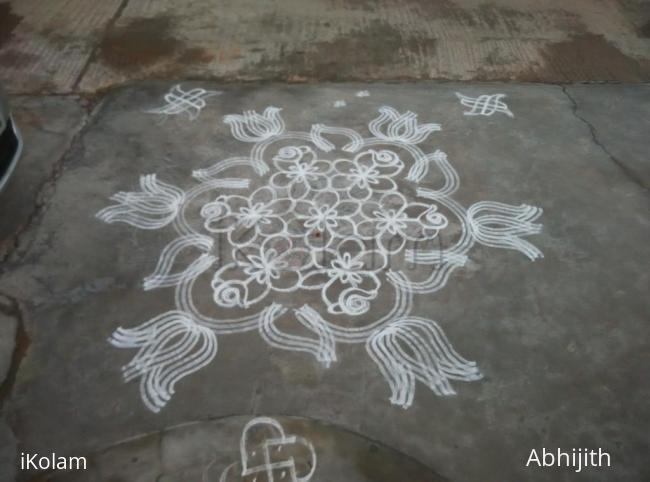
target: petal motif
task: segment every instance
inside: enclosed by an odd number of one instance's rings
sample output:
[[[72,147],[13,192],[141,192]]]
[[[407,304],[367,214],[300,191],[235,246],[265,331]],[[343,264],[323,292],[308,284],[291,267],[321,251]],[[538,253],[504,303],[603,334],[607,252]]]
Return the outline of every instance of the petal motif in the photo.
[[[384,106],[379,109],[380,116],[369,123],[369,129],[375,137],[388,141],[409,144],[417,144],[425,140],[430,133],[441,130],[440,124],[429,123],[418,125],[417,120],[417,115],[412,112],[408,111],[402,114],[391,107]]]
[[[520,237],[541,233],[542,225],[533,223],[542,215],[542,209],[527,205],[513,206],[501,203],[485,201],[474,204],[468,210],[468,216],[473,235],[478,242],[487,246],[511,249],[519,251],[533,261],[544,256],[537,247]]]
[[[279,329],[275,322],[287,310],[275,302],[267,308],[262,315],[259,331],[264,340],[272,346],[285,350],[306,352],[311,354],[327,368],[336,358],[336,353],[334,337],[324,320],[313,310],[307,307],[303,307],[295,312],[299,322],[317,336],[317,340],[288,333]]]
[[[272,106],[265,109],[262,115],[254,111],[246,111],[241,115],[226,115],[223,120],[226,124],[230,125],[233,137],[244,142],[258,142],[281,135],[285,131],[285,126],[280,114],[281,109]]]
[[[186,280],[194,278],[198,276],[210,267],[217,260],[216,256],[208,254],[212,249],[214,242],[213,238],[207,236],[193,235],[188,235],[177,238],[166,246],[161,253],[158,263],[153,273],[145,278],[143,285],[145,290],[156,288],[174,286]],[[172,267],[178,255],[189,247],[197,248],[204,252],[185,269],[177,273],[171,274]]]
[[[355,131],[351,129],[334,127],[329,127],[322,124],[316,124],[311,127],[310,135],[313,143],[320,149],[326,152],[329,152],[335,148],[335,145],[324,137],[323,134],[327,134],[340,135],[348,138],[351,141],[342,147],[342,149],[347,152],[355,152],[363,145],[363,138]]]
[[[413,402],[416,381],[423,383],[439,396],[455,395],[449,380],[472,381],[481,379],[482,376],[475,363],[464,359],[454,350],[441,328],[436,322],[422,318],[409,317],[395,320],[369,338],[366,347],[371,356],[388,382],[391,390],[390,402],[407,409]]]
[[[167,403],[173,394],[177,382],[211,362],[217,351],[217,338],[213,331],[195,322],[187,313],[180,311],[170,311],[154,318],[133,329],[118,328],[108,341],[113,345],[122,348],[139,348],[138,354],[123,368],[123,375],[126,381],[139,378],[141,396],[147,408],[154,412],[159,412]]]
[[[110,198],[118,204],[103,209],[96,214],[98,218],[107,223],[122,222],[143,229],[158,229],[167,225],[175,219],[185,196],[184,191],[174,186],[158,181],[155,174],[140,176],[141,192],[119,192]]]

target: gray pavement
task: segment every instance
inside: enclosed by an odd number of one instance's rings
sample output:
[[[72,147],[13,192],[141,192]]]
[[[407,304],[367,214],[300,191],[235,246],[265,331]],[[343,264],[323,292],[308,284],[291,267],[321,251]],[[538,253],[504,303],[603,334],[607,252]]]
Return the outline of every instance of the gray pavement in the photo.
[[[280,449],[273,447],[276,462],[282,462],[293,456],[297,477],[304,477],[313,470],[313,480],[339,480],[349,482],[392,482],[398,480],[415,480],[425,482],[442,482],[447,480],[417,461],[377,442],[366,439],[356,434],[322,422],[292,417],[261,417],[251,420],[251,416],[234,416],[223,419],[182,425],[146,435],[106,449],[93,457],[91,471],[61,474],[51,480],[61,482],[119,480],[156,480],[162,482],[198,480],[215,481],[226,471],[226,481],[239,480],[228,467],[241,461],[240,439],[243,433],[250,436],[244,453],[248,455],[259,449],[262,442],[278,435],[275,429],[269,430],[269,424],[279,424],[286,440],[293,436],[301,438],[297,443],[283,443]],[[274,474],[281,479],[282,469]],[[252,454],[251,461],[259,462]],[[290,480],[287,472],[284,480]]]
[[[426,474],[405,480],[581,480],[626,481],[647,479],[648,429],[648,284],[649,234],[647,182],[650,176],[647,104],[649,86],[539,86],[504,84],[413,83],[409,84],[229,85],[184,82],[183,89],[194,87],[223,92],[207,99],[197,119],[145,113],[160,105],[171,81],[132,85],[111,91],[87,114],[78,99],[65,97],[26,98],[17,103],[17,111],[36,110],[40,119],[53,119],[66,108],[65,124],[36,128],[26,123],[27,151],[15,177],[44,180],[38,195],[12,188],[2,195],[2,207],[22,204],[20,196],[37,197],[17,238],[13,227],[3,227],[2,239],[11,239],[0,279],[0,292],[7,300],[0,308],[24,333],[3,401],[3,414],[12,432],[4,431],[0,460],[7,460],[18,450],[92,456],[98,466],[124,466],[136,443],[141,451],[157,450],[160,432],[192,422],[187,444],[224,440],[235,450],[218,456],[219,465],[236,454],[236,440],[245,422],[256,415],[303,417],[316,424],[286,419],[287,427],[311,434],[327,429],[328,435],[312,437],[316,452],[326,454],[312,480],[335,480],[333,473],[353,474],[344,480],[395,480],[393,464]],[[485,378],[470,382],[452,381],[456,396],[439,396],[418,381],[412,405],[405,409],[390,403],[390,387],[363,344],[337,343],[337,360],[327,368],[311,354],[275,348],[258,331],[217,335],[217,354],[208,365],[180,379],[170,400],[156,414],[147,408],[136,382],[124,383],[120,370],[138,351],[113,347],[107,340],[120,327],[131,328],[179,306],[172,287],[143,291],[143,279],[153,272],[162,249],[177,236],[175,225],[145,231],[126,224],[107,224],[94,217],[117,191],[138,191],[139,175],[156,173],[157,179],[188,192],[199,182],[191,173],[227,158],[249,155],[251,144],[235,139],[222,117],[251,109],[261,112],[268,106],[278,106],[287,131],[307,131],[316,123],[353,129],[365,137],[381,106],[418,113],[418,125],[435,122],[443,126],[419,145],[426,152],[443,149],[459,178],[453,199],[465,208],[485,200],[542,207],[542,233],[521,236],[544,254],[533,263],[517,250],[490,247],[477,242],[438,292],[413,296],[411,315],[435,320],[461,356],[476,362]],[[612,454],[613,467],[575,473],[524,467],[531,449],[545,447],[600,447]],[[158,457],[125,473],[70,480],[155,480],[176,480],[173,474],[202,466],[209,456],[206,450],[171,464]],[[471,97],[500,92],[513,115],[466,116],[455,92]],[[240,316],[239,311],[217,305],[209,282],[198,282],[192,295],[198,308],[219,319]],[[264,299],[297,308],[305,302],[322,309],[322,300],[302,291]],[[382,291],[361,324],[377,319],[390,308],[394,295]],[[462,228],[451,222],[440,236],[443,249],[453,245]],[[438,189],[443,178],[432,163],[420,187]],[[266,179],[237,166],[227,175],[251,179],[250,192]],[[421,200],[412,184],[400,178],[397,188],[411,201]],[[391,453],[368,462],[368,443]],[[188,209],[187,222],[201,227],[203,214]],[[11,480],[15,467],[2,466],[3,479]],[[345,437],[343,451],[330,438]],[[325,136],[338,145],[344,136]],[[230,191],[217,187],[211,196]],[[412,276],[426,275],[419,266]],[[21,472],[17,480],[31,480]]]
[[[568,88],[567,93],[575,101],[575,114],[585,121],[591,129],[594,142],[598,143],[631,179],[635,180],[640,185],[646,188],[650,185],[650,181],[648,165],[648,143],[639,141],[639,133],[650,127],[650,106],[648,88],[631,89],[627,86],[617,85],[603,85],[593,88],[584,85]]]
[[[0,259],[5,259],[18,245],[20,236],[40,212],[39,208],[47,203],[57,178],[60,173],[64,156],[68,153],[72,140],[86,120],[85,101],[76,96],[54,96],[48,97],[14,96],[11,100],[15,120],[20,129],[26,147],[21,155],[20,168],[12,177],[2,193],[3,209],[12,215],[0,217],[0,231],[2,235],[0,242]]]
[[[554,0],[348,0],[242,0],[238,2],[199,0],[190,2],[126,0],[48,0],[45,6],[41,0],[7,0],[0,3],[0,81],[13,93],[92,93],[139,79],[186,78],[226,81],[374,81],[442,79],[446,80],[507,81],[560,83],[604,81],[650,82],[650,4],[645,0],[574,1]]]

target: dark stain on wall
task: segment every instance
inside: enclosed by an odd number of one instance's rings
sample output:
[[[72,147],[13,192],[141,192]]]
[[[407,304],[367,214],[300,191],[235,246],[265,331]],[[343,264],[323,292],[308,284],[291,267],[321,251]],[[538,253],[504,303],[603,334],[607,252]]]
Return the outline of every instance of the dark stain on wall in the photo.
[[[532,75],[534,79],[526,78],[519,80],[531,80],[545,82],[570,81],[620,81],[637,82],[650,80],[650,70],[648,66],[631,57],[626,55],[601,35],[589,34],[576,35],[568,40],[555,43],[544,48],[542,54],[545,64],[542,69],[536,70]]]
[[[166,58],[173,57],[182,46],[182,42],[170,35],[171,19],[167,17],[161,16],[160,17],[135,19],[125,25],[111,29],[102,40],[99,47],[99,56],[105,63],[118,70],[133,70],[159,63]]]
[[[647,21],[646,23],[639,28],[639,33],[642,38],[650,38],[650,21]]]
[[[382,72],[396,72],[400,65],[409,66],[407,70],[411,72],[419,57],[436,55],[436,39],[416,36],[405,36],[398,29],[387,23],[375,20],[363,28],[342,34],[329,41],[320,41],[308,44],[299,49],[283,52],[271,58],[267,56],[263,57],[259,63],[250,66],[250,74],[276,72],[290,79],[315,79],[330,81],[381,77]]]
[[[124,72],[132,72],[149,67],[164,65],[163,71],[171,75],[178,71],[182,72],[182,67],[192,64],[208,63],[214,59],[214,55],[202,47],[187,47],[184,43],[173,36],[172,31],[173,22],[170,17],[161,16],[153,18],[138,18],[123,26],[111,29],[100,42],[99,49],[99,58],[105,63],[111,67]]]
[[[22,18],[12,12],[11,4],[8,2],[0,2],[0,47],[10,39],[16,26],[21,22]]]

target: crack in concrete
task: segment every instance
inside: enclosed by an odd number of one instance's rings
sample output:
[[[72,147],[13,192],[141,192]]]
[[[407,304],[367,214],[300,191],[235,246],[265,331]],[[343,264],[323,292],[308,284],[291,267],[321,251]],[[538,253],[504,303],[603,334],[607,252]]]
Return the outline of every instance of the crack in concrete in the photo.
[[[122,14],[128,4],[129,0],[122,0],[122,1],[115,11],[112,17],[108,21],[103,31],[102,31],[100,39],[94,45],[77,77],[72,85],[72,92],[76,92],[79,86],[86,74],[90,66],[96,59],[98,50],[101,43],[101,39],[105,38],[107,34],[113,27]]]
[[[566,85],[561,86],[562,91],[571,103],[573,115],[587,126],[593,141],[626,176],[633,182],[645,190],[648,190],[648,186],[646,186],[644,182],[636,173],[631,170],[622,162],[612,154],[598,138],[597,133],[597,129],[584,117],[578,113],[578,103],[569,92]]]
[[[6,303],[0,304],[0,312],[16,320],[17,327],[14,346],[9,369],[6,378],[0,385],[0,408],[3,408],[5,402],[10,396],[12,392],[20,365],[26,354],[31,343],[30,337],[26,329],[24,311],[18,299],[5,293],[0,293],[0,297],[6,300]]]
[[[56,185],[63,172],[66,159],[68,158],[70,153],[79,142],[96,113],[103,102],[99,101],[96,105],[88,107],[84,116],[80,121],[77,131],[72,135],[68,144],[61,155],[53,164],[50,172],[42,182],[38,188],[34,197],[34,207],[27,217],[25,222],[13,233],[7,237],[5,251],[0,254],[0,263],[4,266],[0,271],[0,275],[6,274],[9,270],[8,262],[13,255],[17,252],[21,245],[24,237],[31,229],[42,215],[49,202],[53,197]]]

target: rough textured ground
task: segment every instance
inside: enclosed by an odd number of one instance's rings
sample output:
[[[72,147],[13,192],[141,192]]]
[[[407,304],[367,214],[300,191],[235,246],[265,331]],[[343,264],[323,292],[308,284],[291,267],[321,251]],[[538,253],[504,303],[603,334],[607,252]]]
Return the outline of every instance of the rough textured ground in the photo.
[[[17,0],[0,2],[0,79],[13,93],[93,92],[113,85],[144,78],[198,78],[228,80],[284,80],[291,81],[429,79],[492,80],[563,83],[583,81],[616,81],[637,82],[650,80],[650,4],[643,0],[512,1],[450,0],[325,0],[221,1],[203,0],[182,4],[168,0],[107,0],[99,3],[87,0]]]
[[[224,93],[211,99],[197,121],[171,117],[164,122],[142,111],[157,105],[171,85],[168,81],[113,90],[87,114],[75,98],[45,97],[18,101],[47,117],[65,108],[70,131],[85,124],[62,159],[61,154],[74,134],[61,135],[61,127],[42,129],[26,125],[27,136],[46,136],[17,168],[15,181],[36,171],[45,184],[38,204],[2,267],[0,311],[16,322],[20,349],[5,391],[3,410],[11,431],[2,428],[1,460],[10,460],[15,449],[21,450],[100,455],[123,441],[180,424],[242,415],[229,423],[231,439],[251,414],[290,415],[312,419],[358,434],[352,443],[363,454],[369,439],[416,460],[449,480],[550,480],[548,472],[523,467],[531,447],[601,447],[612,454],[614,468],[582,473],[553,472],[552,480],[627,481],[648,479],[648,321],[648,190],[648,145],[647,86],[523,86],[499,84],[337,84],[313,86],[199,84]],[[222,115],[279,105],[290,129],[305,129],[317,122],[364,130],[382,104],[416,112],[421,122],[440,122],[444,128],[426,143],[447,152],[460,177],[459,201],[465,205],[486,199],[515,204],[523,202],[544,208],[542,233],[529,238],[546,256],[532,264],[518,252],[476,247],[465,269],[455,272],[442,292],[417,298],[414,311],[438,321],[461,354],[479,363],[486,379],[471,383],[455,383],[456,397],[438,397],[418,383],[414,405],[406,410],[390,405],[388,386],[361,345],[341,346],[338,362],[326,370],[308,355],[272,349],[254,333],[220,337],[218,355],[210,365],[182,380],[170,404],[157,415],[144,409],[135,383],[123,384],[119,368],[133,356],[133,351],[113,348],[105,340],[119,326],[134,326],[174,306],[172,290],[142,291],[142,278],[150,273],[171,233],[104,224],[94,217],[115,191],[135,189],[139,174],[156,172],[164,180],[185,187],[191,185],[190,172],[225,157],[241,154],[241,143],[232,139]],[[467,117],[454,94],[457,90],[468,95],[501,91],[515,116]],[[373,470],[390,475],[392,457],[387,456]],[[360,89],[368,89],[370,97],[354,97]],[[608,122],[624,115],[635,122]],[[158,443],[154,436],[141,439],[145,445]],[[162,472],[183,469],[184,460]],[[335,100],[346,100],[347,107],[334,108]],[[10,477],[14,467],[4,465],[4,475]]]
[[[91,472],[63,474],[51,480],[62,482],[91,482],[109,480],[156,480],[162,482],[193,480],[217,481],[227,466],[241,460],[240,438],[245,426],[251,421],[251,416],[238,416],[214,421],[182,425],[144,436],[107,449],[93,457]],[[397,480],[415,480],[423,482],[442,482],[446,480],[427,467],[400,453],[348,431],[320,422],[290,417],[279,417],[272,419],[281,424],[286,436],[296,435],[314,445],[314,458],[303,448],[288,443],[282,447],[276,461],[285,460],[290,456],[294,457],[299,476],[309,472],[308,463],[315,460],[314,480],[339,480],[349,482],[393,482]],[[263,436],[256,440],[249,441],[247,451],[259,450],[259,442],[265,440]],[[278,470],[274,474],[281,479],[282,471]],[[269,420],[260,420],[263,425]],[[240,480],[232,477],[225,480]],[[278,453],[275,447],[272,452]]]
[[[70,147],[73,138],[87,119],[83,101],[76,96],[56,97],[24,97],[16,96],[11,99],[15,120],[20,129],[25,147],[20,160],[21,168],[15,174],[2,194],[3,208],[12,215],[0,217],[0,259],[5,259],[18,244],[20,235],[29,225],[50,194],[61,171],[64,156]]]

